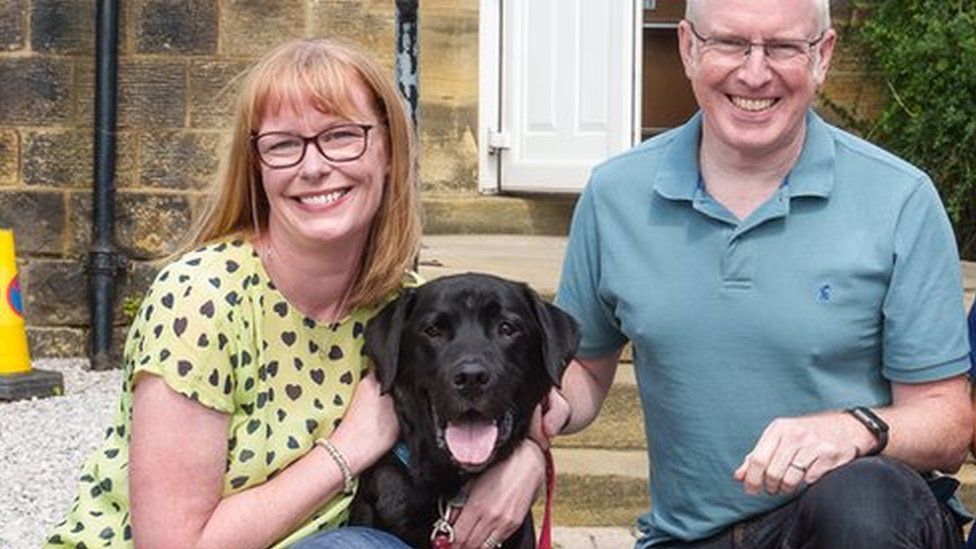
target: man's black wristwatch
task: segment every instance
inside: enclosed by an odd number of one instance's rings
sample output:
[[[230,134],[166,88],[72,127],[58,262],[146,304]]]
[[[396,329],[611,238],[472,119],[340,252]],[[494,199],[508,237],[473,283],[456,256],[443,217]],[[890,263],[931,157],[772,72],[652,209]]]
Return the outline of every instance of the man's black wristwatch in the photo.
[[[888,442],[889,425],[871,410],[868,408],[859,406],[845,410],[866,427],[876,438],[876,445],[863,456],[870,456],[880,454],[885,448]]]

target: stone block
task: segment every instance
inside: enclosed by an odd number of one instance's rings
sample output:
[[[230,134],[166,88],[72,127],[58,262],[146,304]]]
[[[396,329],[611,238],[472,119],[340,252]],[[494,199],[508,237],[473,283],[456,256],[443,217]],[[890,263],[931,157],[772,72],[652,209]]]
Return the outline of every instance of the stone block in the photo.
[[[449,12],[468,11],[477,11],[478,7],[478,0],[424,0],[420,4],[420,17],[425,19],[434,14]]]
[[[27,330],[30,352],[32,360],[51,358],[71,358],[85,355],[87,344],[86,329],[75,327],[52,327],[28,325]]]
[[[122,191],[116,194],[116,217],[114,231],[119,250],[131,261],[156,259],[172,253],[183,240],[189,229],[196,201],[194,197],[187,195]],[[88,252],[91,242],[92,199],[89,193],[73,193],[69,200],[70,208],[69,228],[70,239],[67,253],[74,256],[84,255]]]
[[[369,51],[384,66],[393,71],[395,59],[395,6],[393,2],[340,2],[319,0],[310,3],[309,35],[313,37],[339,37],[357,43]]]
[[[14,51],[23,49],[25,43],[26,13],[26,0],[7,0],[0,5],[0,50],[5,51]]]
[[[432,140],[422,139],[422,148],[423,152],[420,168],[420,178],[423,192],[452,192],[467,191],[477,186],[477,156],[473,138],[462,142],[443,140]]]
[[[23,180],[26,185],[39,185],[64,188],[69,187],[90,187],[92,179],[92,138],[91,131],[67,130],[41,132],[24,131]]]
[[[234,101],[240,86],[241,79],[237,77],[243,73],[250,64],[246,62],[220,61],[191,61],[189,66],[188,85],[188,99],[189,125],[194,128],[214,129],[231,127],[232,123]]]
[[[31,326],[78,326],[88,323],[88,311],[85,305],[88,293],[88,285],[83,261],[79,258],[75,260],[55,260],[37,259],[28,261],[23,271],[23,280],[25,319]]]
[[[153,259],[172,253],[182,241],[190,226],[191,220],[191,205],[189,197],[182,195],[138,193],[119,193],[117,197],[116,214],[116,232],[118,244],[130,259]]]
[[[436,98],[441,102],[453,100],[476,101],[478,93],[478,33],[479,21],[477,9],[469,10],[444,10],[422,9],[421,17],[420,40],[421,91],[425,99]]]
[[[615,383],[610,390],[598,417],[588,428],[579,433],[558,438],[554,443],[560,447],[580,447],[622,449],[646,449],[646,437],[644,427],[642,410],[636,385]]]
[[[420,178],[424,191],[433,191],[442,192],[467,190],[477,186],[478,149],[475,136],[477,129],[476,107],[459,108],[449,107],[423,102],[421,106],[421,143]]]
[[[576,475],[558,474],[552,512],[562,526],[602,526],[613,525],[630,527],[636,517],[649,510],[650,497],[648,493],[646,480],[612,475]]]
[[[0,58],[0,98],[0,125],[59,125],[69,122],[72,112],[72,69],[71,60],[30,56],[14,58]]]
[[[217,27],[217,0],[141,0],[133,3],[133,17],[135,37],[135,52],[155,54],[183,54],[206,55],[216,53],[218,32]]]
[[[80,257],[88,253],[92,239],[92,192],[68,192],[67,203],[68,203],[67,224],[68,244],[64,254],[69,257]]]
[[[221,55],[236,57],[257,57],[273,47],[289,39],[302,36],[306,27],[305,15],[307,9],[303,0],[281,0],[273,3],[260,0],[226,0],[221,4],[219,26],[220,30],[219,47]]]
[[[18,176],[18,170],[20,154],[19,139],[17,131],[10,129],[0,129],[0,186],[16,184]]]
[[[31,5],[31,45],[34,52],[68,54],[86,53],[92,56],[95,52],[96,20],[96,2],[88,2],[73,0],[32,0]]]
[[[23,271],[25,302],[25,314],[28,325],[27,329],[32,359],[87,356],[90,345],[90,308],[88,298],[88,278],[81,260],[71,261],[33,261]],[[134,275],[130,274],[119,278],[116,294],[110,352],[112,357],[121,357],[130,321],[120,311],[132,283],[126,281]],[[139,283],[148,286],[155,274],[152,269],[147,282],[144,275],[139,275]]]
[[[184,62],[161,59],[141,59],[135,60],[122,58],[119,65],[118,84],[118,125],[120,129],[137,128],[145,130],[160,128],[175,128],[184,126],[186,102],[186,68]],[[95,66],[90,59],[79,60],[75,67],[77,75],[78,104],[76,109],[77,124],[92,127],[94,119]]]
[[[13,229],[15,234],[17,254],[23,258],[26,254],[58,254],[62,252],[66,223],[65,200],[61,192],[0,190],[0,227]]]
[[[77,130],[31,131],[24,132],[23,172],[22,177],[24,183],[28,185],[49,186],[63,188],[91,188],[94,179],[93,166],[93,138],[91,129]],[[135,158],[137,149],[131,135],[123,133],[117,135],[115,174],[117,186],[131,184],[135,175]]]
[[[169,131],[171,132],[147,133],[141,137],[142,144],[140,161],[141,185],[174,189],[202,189],[209,186],[218,168],[218,154],[222,138],[221,134],[214,132]]]
[[[162,265],[160,262],[133,261],[129,265],[129,269],[117,279],[116,296],[113,305],[113,325],[119,328],[126,328],[133,322],[133,317],[155,277]]]
[[[463,195],[456,193],[440,195],[422,192],[422,201],[425,235],[477,234],[538,235],[566,236],[576,200],[576,195],[556,195],[527,198],[523,197]],[[554,280],[549,289],[544,286],[535,287],[541,292],[554,290]],[[558,272],[559,259],[554,269]]]

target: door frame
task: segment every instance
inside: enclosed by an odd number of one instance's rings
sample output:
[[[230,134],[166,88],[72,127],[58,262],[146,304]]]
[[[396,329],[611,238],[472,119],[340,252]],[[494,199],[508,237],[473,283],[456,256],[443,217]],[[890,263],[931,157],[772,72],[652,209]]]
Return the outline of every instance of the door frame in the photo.
[[[478,191],[483,194],[500,194],[501,187],[500,155],[495,153],[495,146],[504,146],[504,143],[492,143],[492,135],[500,132],[502,123],[501,103],[503,79],[502,30],[504,0],[479,0],[479,85],[478,108]],[[643,31],[643,8],[646,0],[632,0],[632,57],[631,72],[632,100],[630,121],[632,146],[641,140],[641,103]],[[540,188],[539,193],[552,192]]]

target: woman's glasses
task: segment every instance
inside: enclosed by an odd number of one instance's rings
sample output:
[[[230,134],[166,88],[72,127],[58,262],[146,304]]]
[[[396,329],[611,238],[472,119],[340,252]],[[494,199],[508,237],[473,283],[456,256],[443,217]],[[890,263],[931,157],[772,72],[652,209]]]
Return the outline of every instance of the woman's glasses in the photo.
[[[314,136],[307,137],[287,132],[270,132],[259,134],[252,134],[251,140],[259,160],[269,168],[288,168],[302,163],[310,142],[314,143],[315,147],[322,156],[332,162],[350,162],[358,159],[367,151],[369,131],[375,126],[368,124],[346,123],[329,127]]]

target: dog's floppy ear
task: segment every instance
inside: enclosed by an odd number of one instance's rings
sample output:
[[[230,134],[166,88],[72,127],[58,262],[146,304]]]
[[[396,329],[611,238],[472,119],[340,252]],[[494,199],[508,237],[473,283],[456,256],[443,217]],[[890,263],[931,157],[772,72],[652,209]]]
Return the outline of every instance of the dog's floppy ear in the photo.
[[[364,351],[374,363],[377,377],[381,386],[381,393],[385,394],[389,391],[397,374],[401,339],[405,321],[413,302],[415,295],[415,289],[408,288],[403,290],[399,297],[388,304],[375,316],[368,323],[365,330]]]
[[[563,372],[576,353],[579,344],[580,336],[577,322],[573,317],[561,309],[550,303],[543,301],[536,292],[526,287],[533,310],[541,330],[543,349],[543,358],[547,372],[554,385],[560,387]]]

